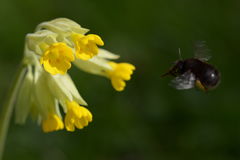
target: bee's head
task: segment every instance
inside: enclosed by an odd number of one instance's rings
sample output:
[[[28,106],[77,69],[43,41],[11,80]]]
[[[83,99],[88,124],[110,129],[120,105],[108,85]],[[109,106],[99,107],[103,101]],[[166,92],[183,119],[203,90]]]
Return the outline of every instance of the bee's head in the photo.
[[[208,68],[205,73],[204,73],[201,81],[205,88],[206,87],[208,89],[214,88],[219,84],[220,80],[220,73],[214,68]]]
[[[182,74],[184,72],[183,69],[184,65],[184,61],[183,60],[179,60],[175,62],[174,70],[175,68],[174,72],[177,74]]]

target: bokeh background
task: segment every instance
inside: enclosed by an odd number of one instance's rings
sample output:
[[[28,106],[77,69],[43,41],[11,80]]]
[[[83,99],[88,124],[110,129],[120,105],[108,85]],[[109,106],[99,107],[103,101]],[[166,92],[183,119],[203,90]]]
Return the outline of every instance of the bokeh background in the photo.
[[[223,1],[215,0],[150,0],[146,1],[130,0],[113,1],[109,0],[43,0],[39,1],[23,0],[0,0],[0,106],[4,103],[6,93],[22,56],[25,35],[34,30],[35,26],[41,22],[60,17],[66,17],[76,21],[84,27],[89,28],[91,33],[99,34],[105,42],[104,48],[122,56],[120,60],[135,64],[137,69],[123,93],[114,91],[108,79],[83,72],[73,67],[70,73],[80,92],[89,105],[95,120],[86,128],[72,133],[64,131],[44,134],[39,126],[29,120],[26,125],[20,126],[13,123],[13,119],[10,127],[3,159],[8,160],[18,159],[29,160],[145,160],[225,160],[235,160],[240,159],[240,121],[239,88],[240,78],[239,74],[240,50],[240,0],[227,0]],[[210,48],[212,55],[210,62],[216,66],[221,72],[222,78],[221,84],[217,89],[207,93],[196,90],[178,91],[168,86],[171,77],[159,78],[178,57],[178,48],[182,49],[182,57],[187,58],[193,56],[193,44],[194,40],[205,40]]]

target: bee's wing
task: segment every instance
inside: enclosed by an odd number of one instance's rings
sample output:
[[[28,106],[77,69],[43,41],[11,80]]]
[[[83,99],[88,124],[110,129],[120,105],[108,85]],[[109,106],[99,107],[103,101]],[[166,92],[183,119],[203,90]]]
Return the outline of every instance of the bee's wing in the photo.
[[[171,86],[179,90],[189,89],[194,87],[195,86],[195,82],[196,78],[194,74],[189,71],[187,72],[186,72],[183,74],[179,76],[178,76],[170,82],[170,86]]]
[[[200,60],[204,61],[208,61],[211,57],[210,51],[207,46],[205,41],[196,41],[194,45],[194,57]]]

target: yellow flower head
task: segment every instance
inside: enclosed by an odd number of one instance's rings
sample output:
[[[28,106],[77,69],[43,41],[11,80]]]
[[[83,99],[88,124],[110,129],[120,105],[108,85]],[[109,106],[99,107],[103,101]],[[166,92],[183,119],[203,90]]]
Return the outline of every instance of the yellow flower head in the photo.
[[[76,56],[78,58],[83,60],[87,60],[92,58],[93,57],[98,54],[98,46],[96,45],[103,46],[104,44],[104,43],[101,38],[97,35],[93,34],[86,35],[80,34],[73,34],[72,36],[74,44],[75,44]]]
[[[98,47],[104,45],[104,43],[98,35],[91,34],[85,35],[89,29],[82,28],[80,25],[73,21],[65,18],[59,18],[54,20],[42,23],[38,25],[34,33],[27,34],[22,68],[15,87],[17,95],[14,96],[17,100],[16,105],[16,123],[23,124],[31,113],[33,119],[41,123],[43,131],[48,132],[60,130],[64,128],[68,131],[74,131],[76,127],[80,129],[86,126],[92,121],[92,115],[88,109],[84,108],[87,104],[81,96],[73,82],[70,76],[66,73],[71,66],[72,63],[82,70],[92,74],[94,74],[106,77],[110,79],[113,86],[117,91],[122,91],[126,85],[125,81],[130,80],[132,74],[135,69],[133,65],[126,63],[115,63],[111,61],[119,58],[119,56]],[[60,107],[62,107],[64,114],[66,112],[63,123]]]
[[[134,69],[135,71],[135,66],[131,64],[127,63],[121,63],[109,62],[109,64],[113,69],[112,71],[108,71],[108,75],[111,80],[112,86],[113,86],[115,90],[119,91],[123,91],[126,85],[125,81],[127,81],[131,79],[131,76],[133,72]]]
[[[71,63],[74,59],[74,56],[71,48],[66,45],[66,44],[62,42],[57,42],[59,43],[54,43],[47,48],[42,56],[40,60],[40,63],[43,64],[45,70],[53,75],[58,74],[65,74],[70,67],[71,67]]]
[[[64,128],[64,125],[60,117],[59,117],[55,114],[51,114],[46,118],[48,119],[43,120],[42,123],[42,128],[44,132],[50,132],[60,130]]]
[[[70,131],[74,131],[76,126],[78,129],[82,129],[82,128],[88,125],[88,123],[92,121],[92,115],[89,110],[79,105],[74,101],[70,102],[67,102],[67,112],[65,118],[65,124],[66,130]]]

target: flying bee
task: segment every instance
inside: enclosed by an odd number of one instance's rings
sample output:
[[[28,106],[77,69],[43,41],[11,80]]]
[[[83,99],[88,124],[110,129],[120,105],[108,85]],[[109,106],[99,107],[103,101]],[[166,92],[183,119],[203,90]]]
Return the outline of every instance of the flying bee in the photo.
[[[209,51],[204,41],[200,41],[195,43],[194,58],[184,59],[177,60],[174,65],[170,68],[168,72],[162,75],[162,76],[171,75],[175,77],[171,82],[170,85],[175,88],[179,90],[188,89],[195,87],[196,87],[205,91],[209,90],[210,89],[216,88],[220,81],[220,72],[212,65],[206,62],[211,58]],[[179,53],[181,57],[181,55],[180,50],[179,48]]]

